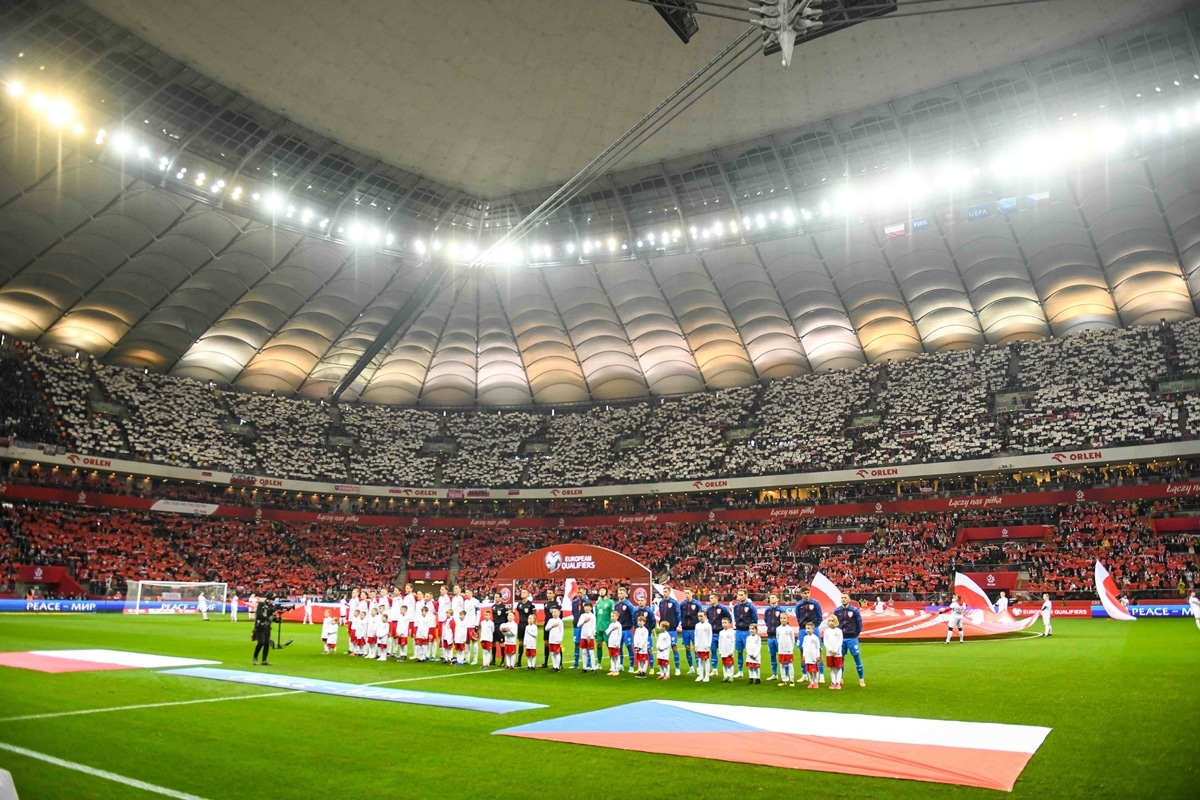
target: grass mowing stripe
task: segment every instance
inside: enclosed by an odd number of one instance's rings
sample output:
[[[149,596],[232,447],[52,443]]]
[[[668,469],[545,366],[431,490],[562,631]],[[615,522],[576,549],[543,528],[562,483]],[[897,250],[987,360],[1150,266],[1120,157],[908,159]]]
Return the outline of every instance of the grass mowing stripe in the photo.
[[[283,691],[226,697],[198,699],[182,701],[131,705],[94,709],[90,709],[19,716],[6,718],[0,718],[0,722],[12,722],[94,714],[121,711],[178,706],[283,696],[308,693],[298,690]],[[485,673],[463,673],[399,679],[361,684],[371,686],[459,677],[476,674],[480,675]]]
[[[181,800],[207,800],[196,795],[180,792],[103,770],[96,769],[83,764],[64,760],[53,756],[24,748],[0,742],[0,749],[57,766],[153,793]]]

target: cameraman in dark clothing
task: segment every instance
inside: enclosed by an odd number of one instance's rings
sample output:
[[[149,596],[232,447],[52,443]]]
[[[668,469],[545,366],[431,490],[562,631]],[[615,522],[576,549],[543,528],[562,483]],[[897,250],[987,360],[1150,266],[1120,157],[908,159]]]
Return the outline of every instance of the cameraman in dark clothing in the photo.
[[[259,603],[256,611],[251,639],[256,642],[253,658],[253,664],[258,666],[260,650],[262,655],[261,665],[269,666],[268,656],[271,645],[271,628],[276,612],[273,594],[267,594],[263,601]]]

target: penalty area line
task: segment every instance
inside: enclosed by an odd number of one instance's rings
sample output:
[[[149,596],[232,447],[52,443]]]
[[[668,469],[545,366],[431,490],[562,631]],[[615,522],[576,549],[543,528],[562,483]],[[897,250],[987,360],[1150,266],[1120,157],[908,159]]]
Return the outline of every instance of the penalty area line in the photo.
[[[0,742],[0,750],[6,751],[22,756],[124,785],[130,787],[181,800],[207,800],[199,796],[174,790],[85,765],[6,743]]]

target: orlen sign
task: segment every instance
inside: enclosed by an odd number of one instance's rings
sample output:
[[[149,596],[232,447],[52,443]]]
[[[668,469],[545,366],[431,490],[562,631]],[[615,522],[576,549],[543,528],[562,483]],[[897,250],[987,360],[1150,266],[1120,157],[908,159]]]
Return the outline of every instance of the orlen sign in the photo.
[[[703,481],[697,480],[692,483],[693,487],[697,489],[710,489],[727,488],[729,484],[729,480],[711,480]]]
[[[857,470],[856,475],[860,478],[894,477],[899,475],[899,468],[876,468],[872,469],[861,469]]]
[[[91,466],[95,467],[108,468],[112,467],[112,461],[107,459],[83,456],[72,454],[66,457],[69,462],[74,465]]]
[[[1061,464],[1065,462],[1075,462],[1100,460],[1103,456],[1102,451],[1086,451],[1084,452],[1062,453],[1056,453],[1050,457],[1055,462]]]
[[[580,488],[575,488],[573,489],[551,489],[550,493],[555,497],[564,496],[562,497],[571,496],[582,496],[584,490]]]
[[[439,492],[435,489],[423,489],[401,488],[389,488],[389,494],[419,497],[437,497]]]

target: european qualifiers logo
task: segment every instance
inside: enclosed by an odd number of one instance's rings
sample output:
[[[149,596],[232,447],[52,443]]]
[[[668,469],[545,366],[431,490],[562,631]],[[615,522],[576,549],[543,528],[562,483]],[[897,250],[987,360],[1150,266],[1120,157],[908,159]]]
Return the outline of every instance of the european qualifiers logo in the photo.
[[[559,551],[553,550],[546,553],[543,560],[548,574],[552,574],[559,571],[566,572],[595,569],[597,565],[591,555],[564,555]]]

